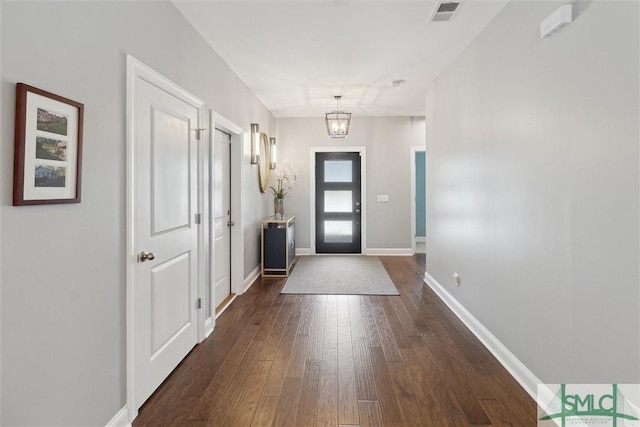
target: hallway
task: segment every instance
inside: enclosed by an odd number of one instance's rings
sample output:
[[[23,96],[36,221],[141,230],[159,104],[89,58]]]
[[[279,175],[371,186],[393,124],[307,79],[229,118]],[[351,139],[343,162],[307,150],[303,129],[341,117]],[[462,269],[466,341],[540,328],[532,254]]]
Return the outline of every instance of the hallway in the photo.
[[[486,349],[424,283],[425,255],[411,257],[380,257],[401,296],[364,296],[280,295],[283,279],[259,279],[218,318],[213,334],[193,350],[141,409],[133,426],[323,426],[437,426],[498,425],[536,426],[536,404]]]

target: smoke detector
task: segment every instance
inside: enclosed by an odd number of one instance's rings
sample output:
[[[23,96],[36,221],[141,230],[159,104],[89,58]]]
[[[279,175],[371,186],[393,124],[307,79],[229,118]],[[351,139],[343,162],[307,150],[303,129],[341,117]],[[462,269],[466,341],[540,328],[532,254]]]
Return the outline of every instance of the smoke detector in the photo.
[[[434,12],[428,22],[446,22],[451,21],[456,14],[460,8],[461,4],[460,2],[439,2],[436,7]]]

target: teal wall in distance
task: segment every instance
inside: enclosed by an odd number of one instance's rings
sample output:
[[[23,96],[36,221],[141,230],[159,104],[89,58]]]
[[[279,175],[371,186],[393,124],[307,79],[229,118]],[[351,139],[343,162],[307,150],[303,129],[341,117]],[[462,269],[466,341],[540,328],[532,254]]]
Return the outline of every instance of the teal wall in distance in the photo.
[[[415,152],[416,175],[415,177],[416,187],[416,237],[426,237],[426,157],[425,152]]]

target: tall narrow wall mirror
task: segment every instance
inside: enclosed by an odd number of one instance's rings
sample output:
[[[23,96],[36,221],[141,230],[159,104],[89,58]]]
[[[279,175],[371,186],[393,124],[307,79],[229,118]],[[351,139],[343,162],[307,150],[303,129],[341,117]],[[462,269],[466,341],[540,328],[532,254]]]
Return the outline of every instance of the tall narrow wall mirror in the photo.
[[[260,133],[260,153],[258,162],[260,189],[263,194],[268,190],[270,179],[270,166],[271,164],[270,145],[268,136],[264,133]]]

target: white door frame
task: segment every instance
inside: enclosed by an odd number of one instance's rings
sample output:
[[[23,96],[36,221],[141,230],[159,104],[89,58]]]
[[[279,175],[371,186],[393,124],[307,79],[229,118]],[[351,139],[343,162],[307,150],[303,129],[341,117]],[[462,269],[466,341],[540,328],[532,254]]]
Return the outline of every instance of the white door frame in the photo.
[[[415,162],[416,158],[416,153],[421,152],[425,152],[426,156],[426,151],[425,147],[416,146],[412,146],[410,149],[411,187],[411,251],[414,256],[416,252],[416,212],[417,208],[416,201],[416,197],[417,193],[416,188],[416,166]]]
[[[360,153],[361,159],[361,249],[361,255],[367,254],[367,225],[366,180],[366,147],[360,146],[355,146],[349,147],[342,146],[338,147],[310,147],[310,205],[310,255],[316,255],[316,217],[315,213],[316,205],[315,201],[316,197],[315,163],[316,153],[331,152],[356,152]]]
[[[136,265],[136,251],[134,237],[134,225],[135,199],[134,188],[135,166],[134,134],[135,112],[134,104],[138,78],[144,80],[183,101],[198,108],[198,121],[202,125],[203,121],[204,103],[168,79],[128,54],[127,57],[126,134],[126,253],[125,261],[126,273],[126,359],[127,403],[130,423],[134,420],[138,413],[138,402],[135,402],[135,381],[134,314],[134,269]],[[204,296],[204,289],[202,253],[204,237],[202,227],[198,227],[197,289],[200,297]],[[198,146],[198,211],[201,212],[203,204],[202,179],[202,142]],[[204,337],[204,310],[198,310],[198,333],[199,343]]]
[[[231,135],[231,219],[234,223],[230,230],[231,248],[231,293],[238,295],[243,294],[244,272],[244,265],[243,261],[244,247],[242,215],[241,205],[242,199],[241,191],[242,187],[242,164],[244,141],[244,128],[211,109],[209,115],[210,128],[208,140],[213,141],[213,133],[217,128]],[[215,322],[215,315],[208,317],[205,321],[205,335],[208,336],[213,330]],[[206,217],[209,224],[209,244],[215,240],[212,214],[209,212]],[[211,311],[215,314],[215,308],[223,301],[214,301],[213,279],[211,285],[212,306]],[[212,151],[208,167],[211,174],[214,156]],[[215,259],[214,253],[215,249],[212,244],[210,258]],[[213,278],[213,262],[211,262],[211,276]],[[211,147],[215,147],[212,142]]]

